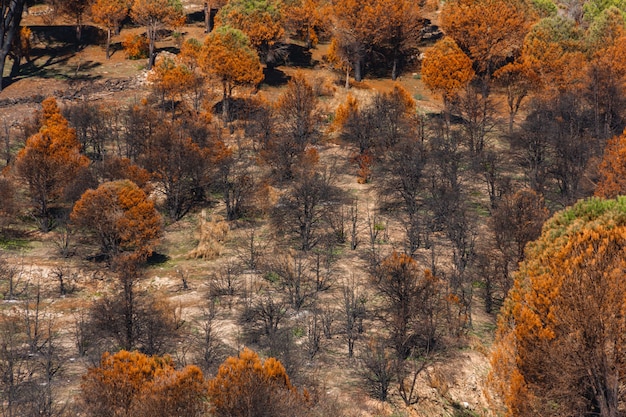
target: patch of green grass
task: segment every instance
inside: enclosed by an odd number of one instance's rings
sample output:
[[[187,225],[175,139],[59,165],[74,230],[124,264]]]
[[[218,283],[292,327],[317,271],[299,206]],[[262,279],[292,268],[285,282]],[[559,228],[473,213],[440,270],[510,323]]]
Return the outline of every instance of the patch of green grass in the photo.
[[[30,247],[30,243],[28,240],[20,238],[7,238],[0,236],[0,248],[7,250],[14,250],[27,249]]]
[[[300,338],[304,336],[305,335],[305,331],[304,328],[300,327],[295,327],[292,331],[294,337],[296,338]]]
[[[413,96],[413,98],[417,101],[423,101],[424,99],[423,95],[419,93],[415,93]]]
[[[496,331],[497,325],[494,323],[487,322],[474,327],[470,332],[470,334],[474,335],[484,343],[486,339],[492,339]]]
[[[482,281],[473,281],[472,283],[472,287],[481,289],[485,288],[485,283]]]
[[[479,203],[475,203],[473,208],[475,213],[481,217],[489,217],[490,213],[488,208],[483,205]]]
[[[277,273],[273,272],[269,272],[263,277],[267,280],[272,283],[276,283],[280,280],[280,276]]]

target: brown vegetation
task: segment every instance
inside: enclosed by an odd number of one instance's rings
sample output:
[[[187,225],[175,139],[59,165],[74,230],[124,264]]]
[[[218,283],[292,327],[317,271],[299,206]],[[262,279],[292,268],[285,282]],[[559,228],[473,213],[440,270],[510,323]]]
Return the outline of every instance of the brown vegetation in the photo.
[[[548,0],[449,0],[437,14],[438,2],[322,0],[177,2],[173,0],[81,1],[35,5],[23,21],[30,27],[0,26],[1,48],[9,38],[13,67],[0,99],[0,248],[0,403],[7,416],[120,415],[287,415],[291,416],[364,415],[617,415],[625,407],[620,388],[621,344],[620,288],[622,200],[587,200],[543,223],[553,213],[589,196],[615,197],[622,191],[626,71],[623,10],[592,0],[577,12],[573,1],[557,5]],[[497,311],[501,310],[487,391],[483,391]],[[125,61],[121,49],[134,56],[147,62]]]

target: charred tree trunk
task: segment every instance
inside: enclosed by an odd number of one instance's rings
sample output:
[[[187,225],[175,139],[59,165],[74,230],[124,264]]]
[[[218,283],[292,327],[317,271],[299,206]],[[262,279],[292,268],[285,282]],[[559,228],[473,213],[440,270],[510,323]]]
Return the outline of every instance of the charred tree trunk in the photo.
[[[211,18],[211,13],[212,9],[210,3],[206,2],[205,1],[203,11],[204,9],[204,15],[205,33],[211,33],[213,29],[213,22]]]
[[[363,77],[362,72],[362,60],[363,59],[359,58],[355,61],[354,70],[354,77],[357,82],[361,82]]]
[[[107,28],[107,34],[106,53],[106,59],[109,60],[110,58],[110,53],[111,35],[111,28]]]
[[[397,78],[399,74],[399,69],[398,71],[399,63],[399,55],[397,50],[394,50],[393,57],[392,73],[391,76],[394,82]]]
[[[18,33],[25,3],[25,0],[3,0],[0,4],[0,91],[2,90],[3,84],[3,75],[6,59],[9,53],[13,40]]]
[[[156,29],[153,25],[149,25],[147,29],[147,33],[149,41],[149,55],[148,70],[152,69],[155,63],[156,58],[155,49],[156,33]]]
[[[20,71],[22,58],[19,54],[17,54],[13,56],[13,62],[11,70],[9,77],[12,79],[18,76]]]

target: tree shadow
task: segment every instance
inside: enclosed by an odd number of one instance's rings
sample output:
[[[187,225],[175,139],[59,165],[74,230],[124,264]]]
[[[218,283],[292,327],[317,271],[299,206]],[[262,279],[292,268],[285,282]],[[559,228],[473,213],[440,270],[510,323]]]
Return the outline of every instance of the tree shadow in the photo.
[[[180,52],[180,48],[173,46],[165,46],[167,47],[158,48],[157,53],[157,54],[161,52],[168,52],[172,54],[179,54]]]
[[[82,27],[80,44],[77,40],[76,35],[76,26],[72,25],[34,25],[29,27],[33,34],[33,39],[37,42],[44,43],[45,45],[64,44],[76,48],[76,46],[83,47],[87,45],[97,45],[106,39],[106,32],[99,28],[91,25],[86,25]]]
[[[122,51],[123,51],[123,47],[121,42],[112,42],[110,45],[110,57],[113,57],[117,52]]]
[[[295,67],[308,68],[312,68],[318,63],[312,59],[312,54],[309,49],[303,46],[296,44],[291,43],[287,47],[287,65]]]
[[[152,266],[164,264],[166,262],[170,259],[168,255],[155,252],[151,252],[153,253],[148,257],[146,261],[147,265]]]
[[[195,11],[187,14],[186,17],[186,22],[189,24],[193,24],[202,23],[204,27],[205,14],[203,9],[199,11]],[[219,9],[212,8],[210,13],[210,17],[211,27],[214,27],[214,23],[215,17]]]
[[[90,75],[90,72],[102,64],[94,61],[80,61],[74,65],[69,65],[69,60],[74,57],[87,45],[100,43],[104,38],[104,32],[99,28],[92,26],[83,26],[81,43],[77,43],[75,26],[71,25],[60,26],[34,25],[29,27],[33,34],[34,43],[45,45],[32,48],[26,62],[21,65],[18,72],[10,79],[6,79],[5,87],[19,80],[31,77],[52,78],[71,80],[97,79],[102,77]]]
[[[248,108],[248,102],[245,98],[239,97],[231,97],[228,102],[228,106],[230,121],[238,120],[249,113]],[[221,100],[213,106],[213,114],[220,115],[222,114],[223,104],[223,100]]]
[[[263,83],[269,86],[276,87],[284,85],[288,82],[290,77],[285,73],[283,71],[276,68],[267,68],[267,67],[263,69],[264,78]]]

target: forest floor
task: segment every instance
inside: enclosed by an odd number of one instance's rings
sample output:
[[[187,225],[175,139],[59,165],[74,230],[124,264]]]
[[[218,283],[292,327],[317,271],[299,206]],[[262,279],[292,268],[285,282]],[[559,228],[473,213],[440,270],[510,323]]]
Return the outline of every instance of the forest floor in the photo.
[[[121,106],[137,103],[149,93],[144,60],[132,61],[124,58],[119,36],[113,38],[114,52],[110,60],[104,60],[104,51],[93,28],[84,30],[87,42],[78,50],[66,40],[72,36],[74,29],[68,22],[47,23],[46,10],[33,7],[22,23],[31,27],[35,36],[31,58],[21,75],[0,94],[0,121],[16,128],[27,117],[31,117],[44,97],[53,96],[61,103],[88,102]],[[324,341],[321,353],[305,364],[306,372],[322,382],[324,390],[348,407],[351,416],[468,416],[487,415],[488,404],[483,389],[489,366],[487,358],[495,327],[495,318],[482,312],[479,295],[475,295],[475,305],[472,311],[472,327],[468,334],[457,340],[420,374],[417,385],[419,401],[411,407],[405,407],[393,386],[390,402],[383,403],[370,399],[362,384],[356,359],[348,359],[345,339],[339,333]],[[70,351],[75,350],[72,329],[76,319],[91,301],[111,289],[115,282],[100,265],[88,260],[90,247],[78,241],[73,242],[74,256],[65,259],[58,254],[59,233],[42,234],[24,226],[14,240],[2,242],[0,250],[9,262],[20,267],[21,284],[40,282],[44,289],[44,304],[57,319],[63,345]],[[216,260],[189,259],[187,255],[197,244],[201,212],[193,212],[182,220],[168,225],[158,251],[167,257],[167,261],[149,267],[142,282],[143,287],[164,296],[173,304],[181,307],[184,321],[193,322],[208,304],[209,285],[224,265],[237,259],[249,230],[236,224],[226,238],[222,255]],[[323,57],[329,45],[321,44],[313,51],[310,66],[300,68],[281,66],[279,81],[263,84],[258,91],[271,100],[279,95],[289,76],[300,70],[309,78],[331,80],[335,94],[323,100],[324,111],[331,113],[347,94],[367,96],[373,92],[390,90],[396,84],[387,78],[369,79],[355,84],[347,92],[343,87],[343,76],[324,67]],[[338,159],[344,163],[337,183],[342,189],[373,210],[374,192],[371,185],[358,184],[346,150],[333,143],[326,143],[320,148],[322,160]],[[336,267],[339,279],[356,274],[363,283],[368,279],[364,257],[366,250],[365,224],[361,224],[362,244],[355,252],[345,248]],[[440,111],[441,103],[426,90],[417,73],[408,70],[398,81],[416,100],[419,111],[426,113]],[[70,356],[63,366],[64,396],[69,402],[79,390],[80,377],[91,364],[87,358]],[[218,314],[218,334],[231,353],[242,347],[235,312],[225,307]],[[53,272],[59,268],[66,268],[75,278],[76,292],[65,296],[58,296]],[[401,242],[402,224],[391,219],[387,227],[389,238],[385,251],[390,251],[394,242]],[[202,22],[195,22],[184,27],[183,38],[204,38]],[[169,36],[156,44],[162,51],[176,48],[176,41]],[[251,274],[244,278],[250,286],[265,286],[262,277]],[[15,301],[0,302],[0,309],[5,312],[14,307]],[[201,10],[200,3],[188,3],[190,12]],[[341,291],[335,290],[324,296],[339,299]],[[189,290],[182,289],[182,275],[188,278]],[[266,225],[260,231],[261,236],[270,234]],[[211,215],[221,215],[219,206]],[[232,300],[235,311],[239,300]],[[141,32],[142,28],[123,30]],[[187,361],[183,354],[177,361]]]

